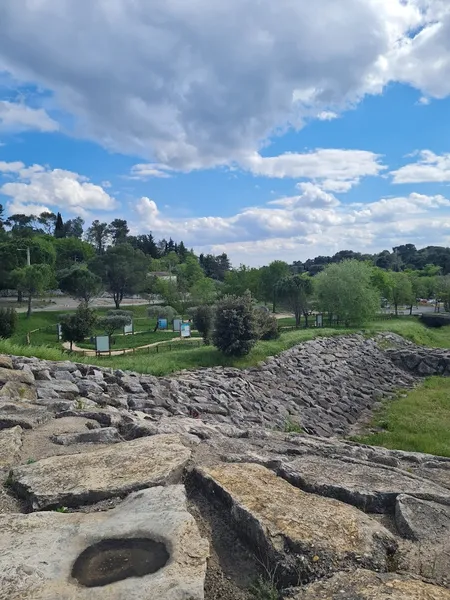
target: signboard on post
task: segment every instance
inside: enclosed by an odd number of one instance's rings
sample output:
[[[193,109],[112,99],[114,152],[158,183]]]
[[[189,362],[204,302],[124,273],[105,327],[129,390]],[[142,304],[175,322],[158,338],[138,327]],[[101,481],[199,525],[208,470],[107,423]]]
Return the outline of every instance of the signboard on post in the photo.
[[[133,334],[133,321],[130,321],[132,322],[124,326],[124,335],[131,334]]]
[[[95,339],[95,348],[97,353],[106,352],[110,352],[110,340],[109,336],[96,336]]]
[[[158,329],[162,330],[166,330],[168,327],[168,320],[164,318],[159,318],[158,321]]]
[[[322,314],[318,314],[317,316],[316,314],[316,327],[323,327],[323,316]]]
[[[56,325],[57,329],[57,337],[58,341],[61,341],[62,339],[62,327],[60,323],[59,323]]]
[[[190,323],[181,323],[181,327],[180,332],[181,338],[187,338],[191,336],[191,332]]]
[[[180,319],[174,319],[173,322],[173,331],[176,332],[180,332],[181,330],[182,320]]]

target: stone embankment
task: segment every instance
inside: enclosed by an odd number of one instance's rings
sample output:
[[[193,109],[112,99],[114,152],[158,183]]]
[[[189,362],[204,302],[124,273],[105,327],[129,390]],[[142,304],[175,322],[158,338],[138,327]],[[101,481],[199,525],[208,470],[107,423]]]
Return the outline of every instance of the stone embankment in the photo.
[[[390,334],[378,342],[357,336],[315,340],[284,353],[251,370],[206,369],[163,379],[77,364],[0,356],[0,593],[0,600],[187,600],[246,600],[275,597],[275,586],[282,600],[450,600],[450,459],[365,446],[329,437],[343,432],[397,388],[415,385],[426,366],[447,375],[449,356],[445,352],[424,351]],[[288,420],[294,420],[321,436],[279,432]]]

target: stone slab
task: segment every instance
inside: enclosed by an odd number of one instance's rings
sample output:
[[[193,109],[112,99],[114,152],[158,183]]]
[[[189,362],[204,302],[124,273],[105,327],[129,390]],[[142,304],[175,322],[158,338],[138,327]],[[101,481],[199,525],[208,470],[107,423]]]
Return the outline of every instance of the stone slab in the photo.
[[[45,422],[51,418],[51,413],[48,412],[46,408],[23,402],[19,403],[14,403],[6,401],[0,401],[0,430],[7,428],[14,427],[18,425],[25,429],[31,429]]]
[[[12,467],[17,462],[22,444],[22,429],[19,425],[11,428],[0,431],[0,469]]]
[[[420,581],[420,580],[406,577],[395,574],[382,574],[361,569],[354,572],[345,572],[339,573],[327,580],[313,583],[292,596],[292,600],[450,600],[450,591],[446,589]]]
[[[306,455],[287,462],[282,462],[276,469],[277,473],[291,483],[308,492],[335,498],[356,506],[367,512],[382,513],[394,511],[396,498],[400,494],[409,494],[422,499],[445,501],[450,505],[450,491],[432,482],[396,468],[363,461],[334,459],[335,458]]]
[[[10,381],[14,381],[31,385],[35,382],[34,376],[32,372],[28,370],[15,370],[10,368],[6,368],[0,367],[0,384],[6,383]]]
[[[78,513],[64,514],[52,512],[0,515],[0,599],[14,600],[204,600],[203,592],[207,558],[209,553],[208,543],[200,536],[195,520],[187,510],[184,488],[179,485],[165,487],[158,487],[133,493],[118,507],[109,511],[87,514]],[[140,576],[133,576],[99,587],[84,587],[72,575],[74,565],[80,554],[92,545],[110,539],[124,539],[129,541],[137,538],[152,540],[164,544],[170,555],[168,562],[159,570],[151,574]],[[90,578],[109,574],[108,563],[123,573],[124,561],[114,564],[114,553],[103,557],[95,556],[88,571]],[[138,562],[135,555],[128,560],[134,565]]]
[[[0,355],[0,368],[11,369],[13,369],[13,363],[11,358],[5,355]]]
[[[397,527],[401,534],[411,539],[418,541],[428,541],[436,543],[440,540],[446,540],[449,552],[450,550],[450,506],[443,505],[438,503],[425,501],[406,495],[401,495],[397,498],[395,510],[395,519]]]
[[[100,428],[81,432],[56,434],[51,437],[51,441],[56,444],[67,446],[75,444],[83,444],[88,443],[97,444],[120,443],[122,440],[116,428],[108,427],[106,428]]]
[[[178,482],[191,455],[191,450],[184,445],[179,435],[159,435],[118,444],[84,453],[50,457],[12,470],[11,475],[12,485],[17,494],[28,502],[35,511],[60,506],[79,506],[84,504],[97,502],[111,497],[124,496],[139,489]]]
[[[18,381],[8,381],[0,390],[0,399],[7,398],[14,400],[32,402],[36,400],[37,396],[35,387]]]
[[[256,464],[223,464],[210,468],[196,468],[195,473],[207,494],[219,499],[231,516],[232,522],[261,558],[267,559],[281,571],[284,585],[293,585],[300,580],[304,582],[354,565],[386,570],[391,556],[396,549],[394,537],[384,527],[356,508],[335,500],[306,493],[293,486],[264,467]]]

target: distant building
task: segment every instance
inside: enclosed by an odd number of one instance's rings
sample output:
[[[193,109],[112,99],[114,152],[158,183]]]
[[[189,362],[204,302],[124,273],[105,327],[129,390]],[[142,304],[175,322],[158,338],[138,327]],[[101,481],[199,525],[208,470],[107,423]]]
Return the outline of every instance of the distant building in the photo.
[[[153,277],[174,283],[178,282],[177,281],[177,276],[169,272],[165,272],[163,271],[159,272],[155,271],[156,272],[150,272],[146,275],[149,277]]]

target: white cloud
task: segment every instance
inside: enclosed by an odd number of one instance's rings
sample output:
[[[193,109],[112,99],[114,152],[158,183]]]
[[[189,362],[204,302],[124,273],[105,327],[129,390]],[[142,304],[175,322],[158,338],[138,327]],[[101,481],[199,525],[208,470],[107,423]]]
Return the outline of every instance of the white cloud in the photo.
[[[51,170],[39,165],[33,165],[27,168],[22,162],[8,163],[0,163],[0,171],[13,176],[15,180],[3,184],[0,188],[0,193],[10,198],[7,208],[9,212],[21,212],[27,214],[34,214],[50,207],[82,216],[87,216],[92,210],[113,210],[117,205],[115,199],[108,194],[101,186],[93,184],[85,177],[73,172],[60,169]]]
[[[330,111],[321,111],[317,116],[318,119],[324,121],[334,120],[334,119],[338,118],[338,114],[336,112]]]
[[[393,177],[393,183],[397,184],[408,183],[420,183],[424,182],[435,183],[439,183],[450,182],[450,153],[441,155],[437,155],[427,149],[419,153],[419,158],[417,162],[408,164],[395,171],[390,172]]]
[[[178,169],[186,170],[232,164],[257,151],[270,136],[291,127],[300,128],[306,118],[327,118],[358,102],[366,93],[380,93],[388,81],[404,81],[421,89],[426,96],[437,97],[450,93],[449,59],[450,55],[449,6],[447,0],[277,0],[184,1],[128,0],[42,0],[28,3],[25,11],[20,2],[3,2],[0,11],[0,66],[21,81],[31,81],[53,92],[57,107],[75,116],[75,133],[98,141],[105,146]]]
[[[228,251],[235,262],[259,264],[279,258],[286,260],[302,260],[318,254],[331,253],[347,248],[364,252],[374,252],[413,239],[424,244],[450,244],[450,200],[440,195],[430,196],[414,193],[404,197],[384,198],[371,203],[354,205],[340,203],[335,197],[310,183],[303,183],[298,186],[302,193],[298,196],[277,199],[263,206],[251,207],[229,217],[196,217],[185,219],[175,219],[159,210],[155,202],[147,198],[141,198],[135,207],[138,217],[135,227],[142,232],[150,230],[157,236],[171,236],[175,239],[182,239],[188,245],[204,251]]]
[[[138,180],[145,180],[151,178],[167,178],[171,177],[171,172],[174,170],[162,164],[152,163],[147,164],[137,164],[132,167],[131,172],[130,178]]]
[[[19,132],[29,130],[35,130],[43,132],[52,132],[59,129],[59,124],[49,116],[43,108],[32,108],[22,103],[15,103],[4,100],[0,102],[0,131],[8,131]]]
[[[302,154],[296,153],[286,153],[282,155],[271,157],[264,157],[256,152],[240,160],[241,167],[255,175],[276,178],[305,178],[320,182],[320,186],[324,189],[336,192],[346,192],[353,186],[359,183],[362,177],[379,175],[386,167],[380,163],[380,156],[369,151],[357,150],[327,149],[318,149],[312,152]]]
[[[425,106],[430,104],[431,102],[432,101],[428,98],[424,96],[423,96],[419,98],[418,103],[418,104],[423,105]]]

